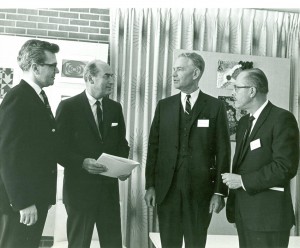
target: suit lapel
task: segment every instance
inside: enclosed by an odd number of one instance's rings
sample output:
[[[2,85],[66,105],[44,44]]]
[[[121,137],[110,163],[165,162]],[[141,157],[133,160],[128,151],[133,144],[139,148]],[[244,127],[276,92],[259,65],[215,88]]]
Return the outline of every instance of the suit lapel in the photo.
[[[233,171],[235,168],[239,163],[241,159],[242,155],[240,154],[242,149],[242,143],[243,137],[246,131],[247,127],[248,120],[250,116],[249,113],[248,115],[243,122],[242,122],[238,125],[241,125],[239,132],[239,136],[237,133],[236,138],[236,149],[233,162]]]
[[[189,128],[191,128],[191,127],[206,105],[207,104],[205,104],[207,100],[204,94],[200,91],[197,99],[196,102],[193,107],[192,116],[192,120],[191,120]]]
[[[108,98],[107,97],[103,97],[102,101],[103,119],[103,131],[104,129],[103,139],[105,139],[108,133],[110,126],[112,122],[112,113],[115,111],[108,111],[111,109],[110,104],[111,104]]]
[[[245,149],[243,149],[243,152],[239,160],[239,162],[242,161],[242,160],[247,152],[250,145],[250,143],[253,139],[258,131],[261,127],[263,123],[264,123],[268,116],[272,107],[272,104],[269,102],[265,108],[263,110],[259,116],[251,133],[250,134],[248,141],[245,145]]]
[[[99,131],[92,112],[91,107],[90,105],[87,97],[85,91],[81,93],[80,98],[82,103],[83,111],[85,115],[88,122],[92,129],[95,134],[95,136],[100,138]]]

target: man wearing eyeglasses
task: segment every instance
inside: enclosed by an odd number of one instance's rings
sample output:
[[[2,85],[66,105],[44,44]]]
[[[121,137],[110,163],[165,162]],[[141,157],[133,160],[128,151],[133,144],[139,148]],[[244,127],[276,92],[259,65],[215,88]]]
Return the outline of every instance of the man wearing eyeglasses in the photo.
[[[161,242],[163,248],[181,248],[184,236],[185,247],[204,248],[206,243],[207,231],[213,212],[218,213],[224,208],[224,198],[227,194],[227,188],[222,182],[221,173],[229,172],[230,160],[230,150],[229,131],[225,108],[222,102],[206,94],[199,89],[199,81],[204,71],[205,63],[202,57],[196,53],[183,53],[175,60],[173,70],[173,78],[174,86],[181,91],[179,94],[169,97],[158,102],[150,131],[147,162],[146,167],[146,189],[145,200],[148,207],[153,207],[157,204]]]
[[[23,72],[23,76],[21,82],[7,93],[0,106],[0,247],[11,248],[23,247],[28,248],[38,248],[49,206],[55,204],[56,194],[56,184],[57,142],[55,121],[50,108],[49,103],[43,88],[53,85],[55,76],[58,73],[56,55],[60,48],[55,44],[39,40],[28,40],[22,47],[17,57],[18,63]]]
[[[61,164],[65,167],[64,174],[63,199],[68,216],[67,225],[68,248],[89,248],[95,223],[97,230],[101,247],[107,247],[122,248],[122,243],[120,215],[118,179],[100,175],[108,169],[96,161],[103,152],[110,154],[127,158],[129,153],[129,149],[126,137],[125,124],[121,104],[108,98],[113,89],[113,76],[112,71],[109,65],[99,60],[95,60],[88,63],[84,70],[84,78],[86,86],[86,90],[78,95],[62,101],[58,107],[56,115],[59,136],[62,139],[65,155]],[[126,180],[130,175],[125,175],[119,178],[121,180]]]
[[[299,130],[295,117],[288,111],[277,107],[267,100],[268,86],[268,79],[262,70],[254,68],[242,71],[237,78],[233,93],[236,107],[243,110],[247,110],[249,114],[241,118],[238,124],[236,137],[237,143],[232,168],[232,173],[226,173],[222,174],[223,181],[230,189],[226,209],[228,222],[236,223],[240,247],[251,248],[263,247],[268,248],[288,248],[290,228],[295,224],[295,220],[290,190],[290,180],[296,175],[299,161]]]

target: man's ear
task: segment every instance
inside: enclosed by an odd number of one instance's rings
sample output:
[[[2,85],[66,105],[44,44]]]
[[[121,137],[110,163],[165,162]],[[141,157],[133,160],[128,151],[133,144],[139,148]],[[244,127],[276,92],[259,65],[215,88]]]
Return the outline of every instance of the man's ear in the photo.
[[[31,66],[31,69],[35,75],[39,75],[40,73],[40,69],[39,68],[41,67],[37,67],[39,66],[35,63],[34,62]]]
[[[251,87],[250,97],[253,98],[256,96],[257,92],[257,88],[255,87]]]
[[[94,84],[94,81],[92,76],[90,74],[88,77],[88,80],[90,84]]]
[[[195,68],[197,69],[194,69],[193,75],[193,79],[195,79],[199,78],[199,77],[201,73],[200,69],[199,68]]]

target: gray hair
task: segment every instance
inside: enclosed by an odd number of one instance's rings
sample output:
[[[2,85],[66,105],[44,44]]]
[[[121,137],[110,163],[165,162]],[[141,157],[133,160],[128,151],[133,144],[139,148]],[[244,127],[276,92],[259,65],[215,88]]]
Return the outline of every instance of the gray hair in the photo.
[[[45,51],[48,51],[52,53],[56,53],[59,52],[59,46],[56,44],[45,41],[35,39],[31,39],[31,40],[26,41],[22,47],[21,48],[18,55],[17,60],[20,68],[24,71],[28,71],[31,66],[33,63],[40,64],[44,63],[46,59],[46,56]]]
[[[92,77],[96,77],[101,70],[101,66],[103,65],[107,65],[108,64],[100,60],[94,60],[92,61],[91,61],[85,66],[83,74],[84,81],[87,82],[89,77],[92,76]]]
[[[190,59],[193,63],[200,71],[201,72],[200,76],[202,76],[203,73],[205,68],[205,62],[201,55],[193,52],[194,53],[183,53],[178,56],[178,58],[180,57],[184,57]]]

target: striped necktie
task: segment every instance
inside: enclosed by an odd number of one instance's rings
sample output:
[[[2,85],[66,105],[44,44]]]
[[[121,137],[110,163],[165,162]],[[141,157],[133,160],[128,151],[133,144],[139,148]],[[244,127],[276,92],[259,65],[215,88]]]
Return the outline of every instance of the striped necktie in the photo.
[[[191,95],[186,95],[186,99],[185,112],[186,115],[190,115],[191,111],[191,102],[190,101]]]

